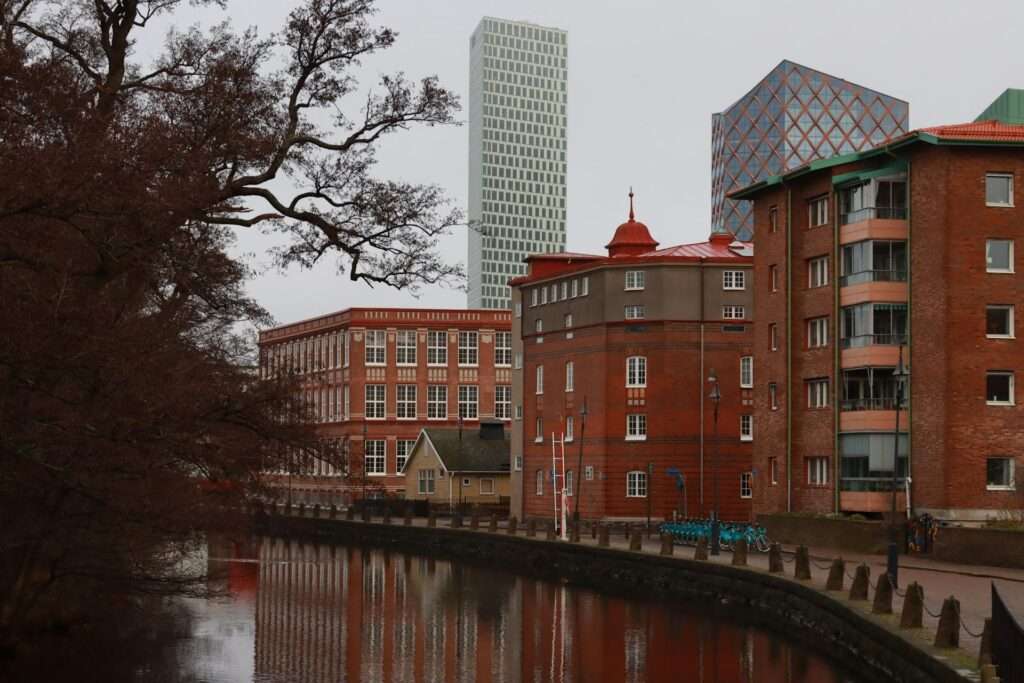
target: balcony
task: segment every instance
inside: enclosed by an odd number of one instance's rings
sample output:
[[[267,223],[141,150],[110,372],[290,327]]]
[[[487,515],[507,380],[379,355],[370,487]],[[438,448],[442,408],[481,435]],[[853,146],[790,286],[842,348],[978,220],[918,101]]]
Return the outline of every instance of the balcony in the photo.
[[[894,411],[896,406],[896,399],[891,396],[884,396],[880,397],[867,397],[844,399],[841,401],[840,408],[843,411]],[[906,400],[901,406],[901,410],[906,408]]]
[[[907,211],[906,207],[864,207],[840,215],[840,225],[846,225],[874,219],[883,220],[906,220],[907,215]]]
[[[895,282],[902,283],[907,281],[907,274],[906,270],[890,270],[866,270],[841,276],[840,281],[840,287],[846,287],[861,284],[876,282]]]
[[[897,333],[861,334],[840,339],[841,348],[845,349],[856,348],[860,348],[870,346],[897,346],[905,342],[906,338],[905,332]]]

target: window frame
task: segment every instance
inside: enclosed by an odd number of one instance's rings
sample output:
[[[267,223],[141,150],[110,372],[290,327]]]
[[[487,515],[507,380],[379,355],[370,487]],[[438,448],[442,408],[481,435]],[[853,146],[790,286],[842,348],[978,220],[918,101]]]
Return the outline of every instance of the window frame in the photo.
[[[645,270],[626,270],[624,278],[624,291],[643,291],[645,288]]]
[[[428,421],[448,420],[448,384],[428,384],[427,389],[427,417]],[[434,409],[440,406],[443,408],[443,415],[431,415]],[[441,393],[440,397],[436,394]]]
[[[570,393],[574,392],[574,361],[569,360],[565,364],[565,392]]]
[[[778,229],[778,206],[771,206],[768,211],[769,229],[769,233],[777,233]]]
[[[746,271],[742,270],[722,270],[722,287],[723,291],[743,291],[747,288],[745,286],[746,278]]]
[[[985,175],[985,206],[996,208],[1014,208],[1014,174],[1011,172],[987,172]],[[990,202],[988,196],[988,182],[990,178],[993,179],[1003,179],[1008,180],[1008,203],[998,202]]]
[[[543,395],[544,391],[544,368],[543,364],[538,364],[535,368],[535,395]]]
[[[1013,239],[993,238],[988,238],[986,241],[985,263],[986,267],[986,273],[997,274],[1012,274],[1015,272],[1014,265],[1014,257],[1015,245]],[[995,243],[1006,243],[1009,245],[1008,254],[1008,268],[995,268],[990,266],[990,247]]]
[[[448,367],[448,346],[449,342],[448,331],[444,330],[429,330],[427,334],[427,363],[428,367]],[[437,344],[437,340],[441,340],[441,345]],[[436,360],[441,357],[443,355],[443,360]],[[431,360],[432,355],[435,360]]]
[[[417,409],[418,393],[416,384],[401,383],[396,385],[396,419],[403,420],[415,420],[417,416]],[[411,402],[412,415],[403,415],[403,405],[407,410]],[[408,394],[410,388],[412,391],[412,397],[410,401]]]
[[[986,304],[986,320],[985,324],[986,330],[986,338],[993,339],[1015,339],[1015,306],[1012,304]],[[1006,334],[993,334],[988,332],[988,313],[993,310],[1000,310],[1008,312],[1006,324],[1008,331]]]
[[[434,495],[436,492],[436,481],[434,468],[422,469],[418,471],[418,495]]]
[[[647,498],[648,492],[647,472],[640,470],[632,470],[626,472],[626,498]]]
[[[545,474],[543,469],[537,469],[535,472],[535,495],[540,496],[544,496],[544,486]]]
[[[474,421],[479,419],[479,384],[459,384],[457,389],[458,417],[464,421]],[[464,403],[467,408],[472,407],[472,414],[463,414],[463,407]],[[464,393],[466,397],[464,400]]]
[[[986,385],[985,394],[986,404],[990,406],[1015,406],[1015,371],[993,370],[988,370],[986,373]],[[1008,392],[1009,396],[1007,401],[995,400],[989,398],[988,385],[988,379],[995,376],[1004,376],[1009,378],[1008,387]]]
[[[805,381],[805,390],[807,402],[806,407],[811,410],[820,410],[829,408],[830,403],[829,390],[829,378],[810,378]]]
[[[778,351],[778,325],[775,323],[769,323],[769,347],[770,351]]]
[[[512,346],[512,333],[509,331],[497,331],[494,335],[494,363],[496,367],[511,367],[513,355]]]
[[[808,209],[808,228],[822,227],[828,224],[830,211],[828,194],[823,194],[807,199]],[[818,210],[820,206],[822,210]]]
[[[646,388],[647,384],[647,356],[629,356],[626,360],[626,380],[625,384],[626,388]]]
[[[753,482],[754,476],[752,471],[740,472],[740,499],[752,499],[753,495]]]
[[[508,420],[512,420],[512,389],[511,385],[505,384],[495,384],[495,399],[494,414],[496,419]],[[502,400],[502,395],[506,396],[506,400]]]
[[[458,333],[458,367],[479,367],[479,358],[480,336],[478,331],[472,330],[460,330]],[[464,339],[468,340],[472,340],[472,344],[463,344]]]
[[[807,319],[807,337],[806,341],[808,349],[828,348],[829,343],[828,324],[829,316],[820,316],[818,317]],[[818,343],[814,343],[816,332],[818,337]]]
[[[625,441],[646,441],[648,434],[647,414],[643,413],[628,413],[626,416],[626,422]]]
[[[382,420],[386,419],[386,408],[387,388],[387,384],[368,383],[364,385],[364,420]],[[371,389],[373,389],[375,394],[378,387],[381,391],[379,399],[376,396],[371,399]],[[374,405],[373,415],[371,416],[370,405]],[[377,406],[379,406],[380,415],[377,415]]]
[[[364,447],[363,459],[364,461],[364,474],[368,477],[378,477],[387,476],[387,469],[386,465],[387,457],[387,443],[386,439],[365,439],[363,443]],[[372,459],[375,463],[379,461],[383,471],[370,471],[369,465]],[[381,452],[372,454],[370,452],[370,444],[381,444]]]
[[[830,485],[829,458],[826,456],[810,456],[806,458],[807,481],[807,486],[826,487]]]
[[[535,432],[534,443],[544,443],[544,432],[543,417],[538,415],[535,419]]]
[[[416,366],[418,361],[417,344],[417,330],[396,330],[396,365],[405,367]],[[410,334],[412,339],[411,348],[408,342]],[[412,361],[408,360],[408,354],[411,352]],[[404,354],[406,359],[402,360]],[[403,345],[403,337],[405,338]]]
[[[491,477],[481,477],[478,481],[479,495],[484,496],[493,496],[497,494],[495,479]],[[484,491],[484,483],[486,482],[490,483],[490,491]]]
[[[574,441],[574,416],[569,415],[565,417],[565,429],[563,438],[566,443]]]
[[[741,356],[739,373],[740,377],[739,382],[740,388],[747,389],[753,388],[754,384],[754,356],[750,355],[746,356]],[[744,378],[746,374],[746,381]]]
[[[779,406],[777,384],[776,382],[768,382],[769,406],[770,410],[775,411],[779,410]]]
[[[364,366],[385,366],[387,363],[387,334],[386,330],[364,330]],[[371,360],[371,351],[375,352],[380,351],[380,360]],[[376,358],[377,354],[373,352],[373,357]],[[371,345],[371,338],[375,340]],[[378,345],[377,340],[378,336],[380,341]]]
[[[986,458],[986,491],[1016,491],[1016,460],[1013,456],[990,456]],[[1009,463],[1009,481],[1005,484],[993,484],[989,482],[988,470],[989,462],[995,460],[1001,460]]]
[[[626,304],[624,307],[624,320],[640,320],[645,319],[645,306],[642,304]]]
[[[722,306],[722,320],[744,320],[746,319],[744,306],[740,305],[727,304]]]
[[[753,414],[740,414],[740,427],[739,431],[740,441],[745,442],[749,442],[754,440],[754,429]]]
[[[826,287],[830,284],[830,276],[829,257],[825,255],[809,258],[807,261],[808,277],[807,284],[808,289],[814,289]]]
[[[396,474],[401,473],[408,460],[416,441],[415,439],[411,440],[407,439],[398,439],[396,442],[396,461]],[[406,444],[406,448],[404,456],[401,454],[402,444]],[[399,461],[401,458],[401,466],[399,466]]]

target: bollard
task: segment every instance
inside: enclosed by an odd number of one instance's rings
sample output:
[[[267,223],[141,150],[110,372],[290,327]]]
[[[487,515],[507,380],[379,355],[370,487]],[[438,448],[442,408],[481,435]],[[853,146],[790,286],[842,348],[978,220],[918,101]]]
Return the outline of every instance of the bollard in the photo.
[[[285,504],[284,509],[284,514],[287,516],[291,516],[293,512],[293,507],[291,503],[290,502]]]
[[[810,562],[808,548],[802,545],[797,547],[795,557],[794,578],[798,580],[806,581],[811,579]]]
[[[632,536],[632,530],[631,525],[627,524],[623,524],[624,539],[628,541]]]
[[[609,528],[606,524],[601,524],[598,530],[598,545],[601,547],[609,547],[610,543],[610,537]]]
[[[298,516],[301,517],[305,517],[306,506],[305,503],[300,503],[298,506]]]
[[[741,538],[735,542],[733,549],[732,564],[734,566],[747,566],[748,562],[748,547],[746,539]]]
[[[1000,683],[1001,679],[998,675],[996,666],[995,666],[990,663],[982,666],[980,671],[981,675],[981,683]]]
[[[361,517],[362,521],[367,523],[371,521],[370,512],[368,507],[364,506],[361,510]]]
[[[388,525],[391,523],[391,513],[390,506],[385,507],[383,514],[383,524]]]
[[[546,539],[550,541],[555,540],[556,536],[556,531],[554,523],[546,524]]]
[[[329,515],[330,519],[336,519],[337,514],[337,510],[336,506],[332,503],[329,507]]]
[[[451,520],[450,528],[455,529],[461,529],[463,525],[463,520],[461,514],[456,513]]]
[[[517,533],[518,522],[517,517],[511,516],[508,521],[508,526],[507,531],[508,535],[516,535]]]
[[[536,520],[532,518],[527,520],[527,530],[526,534],[528,538],[536,538]]]
[[[405,526],[411,526],[413,521],[413,510],[411,506],[407,506],[405,509],[403,524]]]
[[[640,551],[642,542],[642,535],[640,530],[636,528],[632,533],[630,537],[630,544],[629,549],[632,551]]]
[[[923,610],[924,596],[923,589],[917,582],[913,582],[907,587],[906,596],[904,600],[901,614],[900,627],[901,629],[923,628]]]
[[[674,540],[672,535],[667,533],[661,534],[661,547],[660,554],[664,556],[672,556],[674,552]]]
[[[320,517],[320,505],[315,503],[312,507],[312,515],[315,519]]]
[[[580,543],[580,525],[577,521],[576,523],[570,523],[569,530],[569,538],[570,542],[575,543]]]
[[[984,623],[979,650],[979,668],[992,664],[992,646],[991,641],[992,637],[991,630],[992,625],[990,618],[986,618]]]
[[[592,539],[597,539],[599,531],[597,523],[590,523],[589,526],[591,531],[591,535]]]
[[[473,530],[479,530],[479,516],[478,512],[474,510],[471,514],[470,523],[470,528]]]
[[[893,599],[893,589],[890,574],[884,573],[879,576],[876,586],[872,609],[872,612],[876,614],[893,614],[893,609],[892,605]]]
[[[488,528],[489,532],[493,533],[497,532],[498,524],[498,517],[496,513],[492,513],[490,516],[489,524]]]
[[[350,504],[346,509],[346,520],[351,521],[354,519],[354,509]]]
[[[772,543],[769,549],[769,573],[784,573],[784,565],[782,556],[781,545],[778,543]]]
[[[843,591],[844,587],[845,561],[841,558],[836,558],[831,565],[826,585],[826,591],[832,591],[839,592]]]
[[[870,582],[870,569],[867,565],[863,563],[856,568],[854,577],[848,598],[852,601],[866,601],[868,598],[868,593]]]
[[[707,538],[702,536],[698,539],[695,550],[694,559],[701,561],[706,561],[709,559],[708,548],[708,542]]]
[[[951,596],[944,601],[940,615],[934,643],[936,648],[959,648],[960,623],[959,616],[959,602],[956,598]]]
[[[433,508],[428,508],[427,527],[430,528],[436,528],[437,519],[435,512]]]

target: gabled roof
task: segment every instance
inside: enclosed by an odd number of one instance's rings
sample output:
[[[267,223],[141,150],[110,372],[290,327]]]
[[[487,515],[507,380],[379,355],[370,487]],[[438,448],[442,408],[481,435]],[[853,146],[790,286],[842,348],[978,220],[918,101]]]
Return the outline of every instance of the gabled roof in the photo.
[[[961,124],[937,126],[921,129],[920,133],[933,135],[940,140],[961,141],[1006,142],[1024,143],[1024,125],[1016,124],[1010,124],[995,120],[987,120]]]
[[[447,472],[481,472],[508,473],[510,469],[510,440],[508,430],[503,439],[485,439],[481,437],[478,429],[464,427],[461,431],[457,428],[423,428],[413,448],[413,457],[419,451],[420,442],[427,439]],[[412,461],[411,457],[405,467]]]

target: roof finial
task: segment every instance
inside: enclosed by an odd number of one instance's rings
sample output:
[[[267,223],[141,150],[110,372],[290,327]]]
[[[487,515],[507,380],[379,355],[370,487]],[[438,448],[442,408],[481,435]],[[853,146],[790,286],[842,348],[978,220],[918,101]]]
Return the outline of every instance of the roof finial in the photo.
[[[629,198],[630,203],[629,216],[629,221],[634,221],[634,211],[633,202],[634,194],[631,186],[630,185]]]

